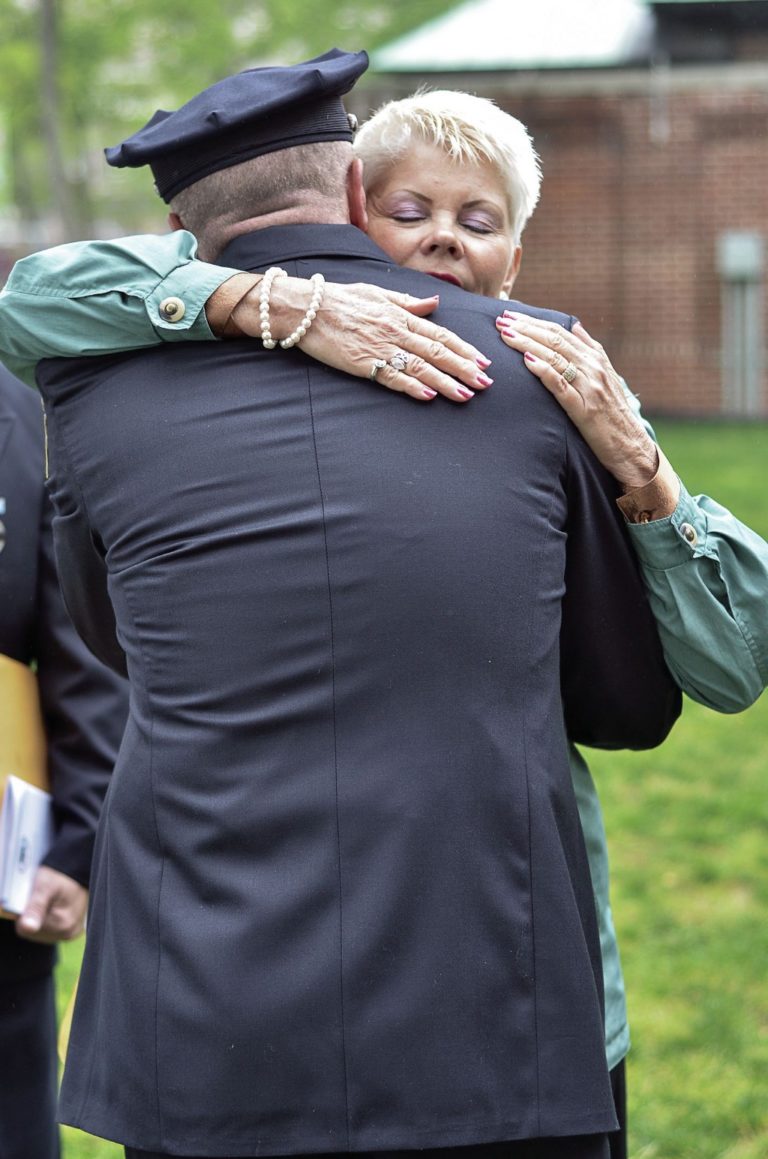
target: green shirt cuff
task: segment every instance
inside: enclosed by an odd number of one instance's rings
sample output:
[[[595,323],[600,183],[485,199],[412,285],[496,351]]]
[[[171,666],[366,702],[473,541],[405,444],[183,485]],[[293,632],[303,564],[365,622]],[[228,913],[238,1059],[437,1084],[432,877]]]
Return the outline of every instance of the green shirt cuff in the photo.
[[[627,529],[638,558],[643,566],[656,570],[666,570],[683,564],[694,558],[711,555],[707,544],[708,528],[706,512],[696,505],[682,483],[676,509],[671,516],[646,523],[628,524]]]
[[[213,267],[199,262],[191,262],[174,270],[155,286],[145,300],[145,306],[150,323],[160,339],[165,342],[184,340],[213,340],[215,336],[209,327],[204,308],[206,301],[216,289],[231,277],[243,271],[221,267]]]

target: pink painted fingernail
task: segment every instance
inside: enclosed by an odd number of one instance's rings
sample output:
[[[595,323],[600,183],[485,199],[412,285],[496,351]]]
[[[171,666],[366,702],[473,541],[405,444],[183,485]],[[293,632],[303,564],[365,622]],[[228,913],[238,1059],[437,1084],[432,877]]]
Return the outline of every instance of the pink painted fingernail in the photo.
[[[483,387],[487,387],[493,384],[494,380],[489,377],[483,373],[477,375],[476,381],[479,386]]]
[[[502,329],[503,334],[511,339],[515,339],[519,337],[518,333],[512,329],[508,326],[504,326]]]
[[[435,398],[438,392],[430,388],[423,388],[422,393],[422,397],[429,399]]]
[[[487,369],[491,364],[491,360],[487,358],[483,355],[479,355],[475,360],[480,369],[483,370]]]
[[[474,397],[474,392],[465,387],[461,386],[457,388],[457,393],[462,397],[466,399],[470,399]]]
[[[526,352],[524,355],[525,362],[526,361],[532,365],[536,365],[538,363],[538,359],[529,352]]]
[[[503,317],[511,319],[517,319],[521,316],[519,314],[511,311],[505,310]]]

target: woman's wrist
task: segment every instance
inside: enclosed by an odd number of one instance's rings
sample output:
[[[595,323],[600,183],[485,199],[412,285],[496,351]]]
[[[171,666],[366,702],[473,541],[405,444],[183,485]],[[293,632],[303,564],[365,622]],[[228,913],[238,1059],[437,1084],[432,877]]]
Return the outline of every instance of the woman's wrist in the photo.
[[[208,299],[205,307],[208,323],[216,338],[262,337],[262,321],[260,309],[262,274],[242,273],[229,278]],[[276,341],[289,338],[305,320],[316,288],[310,279],[281,276],[272,281],[269,298],[269,330]]]
[[[243,337],[246,332],[239,327],[234,317],[235,311],[253,290],[257,291],[263,276],[259,274],[242,273],[233,276],[221,284],[207,300],[205,304],[206,319],[213,334],[218,338]]]
[[[300,278],[282,274],[275,277],[270,287],[268,319],[271,337],[275,342],[279,343],[294,337],[292,345],[296,343],[295,335],[302,324],[307,322],[307,315],[315,296],[315,283],[308,278]],[[259,293],[251,293],[235,311],[235,321],[249,326],[248,333],[255,334],[255,330],[250,328],[251,312],[254,306],[259,307]],[[258,336],[262,337],[261,322]]]

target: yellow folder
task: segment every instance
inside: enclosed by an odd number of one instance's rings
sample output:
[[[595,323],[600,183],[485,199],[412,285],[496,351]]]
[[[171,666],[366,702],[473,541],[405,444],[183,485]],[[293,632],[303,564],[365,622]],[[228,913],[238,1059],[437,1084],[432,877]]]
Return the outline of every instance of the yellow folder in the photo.
[[[46,744],[36,676],[31,667],[0,654],[0,795],[4,788],[7,777],[12,774],[42,789],[49,791]]]
[[[0,802],[8,776],[14,775],[45,791],[49,791],[46,743],[36,675],[29,666],[0,654]],[[14,919],[16,915],[10,914],[0,909],[0,916]]]

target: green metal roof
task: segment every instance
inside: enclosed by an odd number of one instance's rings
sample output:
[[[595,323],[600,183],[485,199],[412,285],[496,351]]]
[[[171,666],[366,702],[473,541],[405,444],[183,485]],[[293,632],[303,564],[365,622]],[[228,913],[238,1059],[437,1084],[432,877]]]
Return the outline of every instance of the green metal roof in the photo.
[[[512,69],[578,68],[619,66],[646,57],[653,37],[654,19],[646,0],[532,0],[468,0],[463,4],[370,54],[373,68],[385,72],[428,73],[446,71],[492,71]]]

